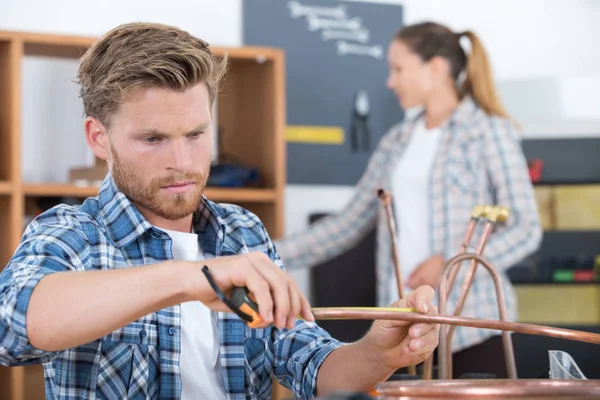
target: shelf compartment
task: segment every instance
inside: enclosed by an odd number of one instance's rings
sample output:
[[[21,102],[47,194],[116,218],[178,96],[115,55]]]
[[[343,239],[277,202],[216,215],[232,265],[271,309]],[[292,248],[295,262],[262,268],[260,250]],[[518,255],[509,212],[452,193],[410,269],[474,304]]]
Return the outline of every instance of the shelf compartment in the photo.
[[[12,184],[9,182],[0,180],[0,195],[7,195],[11,193],[12,189]]]
[[[277,196],[275,190],[271,189],[239,188],[224,188],[208,187],[205,191],[205,195],[208,199],[218,202],[247,203],[268,203],[276,201]],[[23,191],[26,196],[33,197],[92,197],[98,195],[99,187],[92,186],[83,187],[67,184],[24,184]]]

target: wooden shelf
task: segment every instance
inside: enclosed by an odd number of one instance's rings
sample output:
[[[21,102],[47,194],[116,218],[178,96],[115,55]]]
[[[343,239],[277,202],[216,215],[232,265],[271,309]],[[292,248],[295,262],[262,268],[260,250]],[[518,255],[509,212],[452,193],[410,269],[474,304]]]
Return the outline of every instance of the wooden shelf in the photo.
[[[48,184],[23,184],[23,192],[25,196],[40,197],[91,197],[97,195],[100,187],[83,187],[67,184],[54,184],[50,183]]]
[[[209,46],[216,57],[228,56],[229,66],[222,89],[217,98],[217,123],[219,132],[225,132],[219,144],[222,152],[259,171],[264,185],[269,189],[208,187],[205,191],[206,197],[215,202],[238,204],[256,214],[262,221],[272,239],[280,238],[284,231],[284,209],[286,174],[286,149],[284,135],[286,120],[285,76],[285,54],[281,49],[253,46],[227,47]],[[79,199],[96,196],[99,190],[98,186],[82,187],[70,184],[50,183],[29,183],[23,181],[23,126],[22,121],[27,104],[22,101],[23,61],[26,57],[38,57],[78,59],[98,38],[0,30],[0,142],[0,252],[0,271],[12,255],[22,239],[24,217],[29,211],[27,207],[39,207],[35,200],[42,197],[73,197]],[[26,367],[0,368],[0,399],[21,400],[45,398],[40,365]],[[284,397],[280,385],[275,385],[273,399]],[[81,113],[74,109],[72,113]]]
[[[98,39],[93,37],[60,35],[52,34],[23,32],[17,31],[0,31],[0,41],[20,40],[24,46],[24,54],[28,55],[41,56],[73,58],[78,58]],[[273,60],[280,56],[280,50],[268,47],[255,46],[229,47],[210,46],[213,53],[219,57],[226,55],[232,59],[254,61],[261,63],[267,60]]]
[[[0,181],[0,195],[3,195],[10,194],[12,189],[12,184],[9,182],[4,181]]]
[[[271,189],[229,188],[218,188],[210,187],[205,189],[205,196],[210,200],[217,202],[230,202],[239,203],[262,202],[274,202],[277,198],[277,193]]]
[[[205,190],[205,196],[212,201],[221,202],[249,203],[262,202],[272,202],[276,201],[277,197],[275,190],[269,189],[240,188],[220,188],[210,187]],[[99,187],[94,186],[84,187],[68,184],[53,184],[25,184],[23,187],[24,196],[37,197],[92,197],[98,195]],[[2,193],[2,184],[0,181],[0,193]],[[8,190],[11,190],[9,185]]]

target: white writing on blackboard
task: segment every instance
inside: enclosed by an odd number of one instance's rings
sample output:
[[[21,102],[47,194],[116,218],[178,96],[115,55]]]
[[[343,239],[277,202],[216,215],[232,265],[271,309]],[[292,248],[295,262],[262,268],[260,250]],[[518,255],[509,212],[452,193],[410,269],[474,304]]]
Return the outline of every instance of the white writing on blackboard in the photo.
[[[368,42],[370,38],[370,32],[366,29],[362,28],[360,29],[351,31],[345,30],[322,30],[322,36],[323,40],[350,40],[359,42],[364,44]]]
[[[303,4],[296,0],[292,0],[287,2],[290,13],[290,17],[294,19],[305,18],[307,25],[307,30],[311,32],[321,31],[321,39],[324,41],[336,41],[336,49],[338,54],[342,56],[351,54],[355,55],[372,57],[378,59],[382,59],[384,55],[383,45],[368,45],[371,37],[370,30],[363,26],[361,18],[357,17],[349,17],[345,5],[339,5],[330,7],[309,5]]]
[[[307,17],[311,16],[314,17],[325,17],[339,19],[347,19],[346,10],[344,5],[339,5],[335,7],[317,6],[312,6],[304,5],[296,1],[288,1],[288,7],[290,10],[290,14],[292,18]]]
[[[340,55],[353,54],[360,55],[371,56],[378,59],[382,59],[384,54],[383,47],[379,45],[371,46],[367,46],[354,44],[343,41],[338,41],[338,52]]]
[[[309,31],[316,31],[322,29],[339,29],[356,30],[361,29],[361,19],[357,17],[350,19],[327,19],[321,18],[314,16],[307,16],[308,27]]]

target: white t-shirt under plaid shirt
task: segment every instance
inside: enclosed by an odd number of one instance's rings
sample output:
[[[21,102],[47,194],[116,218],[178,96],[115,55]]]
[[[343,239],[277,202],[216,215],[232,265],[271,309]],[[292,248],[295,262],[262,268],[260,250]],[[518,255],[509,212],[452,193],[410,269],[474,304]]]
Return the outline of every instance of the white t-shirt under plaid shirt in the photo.
[[[408,278],[418,265],[432,255],[429,227],[430,218],[428,205],[429,193],[429,177],[434,158],[437,151],[441,133],[441,128],[427,129],[423,118],[417,122],[403,156],[397,164],[392,173],[391,184],[398,237],[398,253],[406,294],[411,291],[406,285]],[[396,279],[391,279],[389,288],[392,299],[399,298]]]
[[[216,315],[206,306],[199,301],[181,303],[181,347],[180,366],[182,381],[182,400],[192,400],[201,398],[219,400],[226,400],[223,384],[222,369],[219,354],[219,345]],[[175,260],[197,261],[203,260],[204,256],[198,243],[198,236],[195,232],[190,233],[161,229],[171,237],[173,256]]]

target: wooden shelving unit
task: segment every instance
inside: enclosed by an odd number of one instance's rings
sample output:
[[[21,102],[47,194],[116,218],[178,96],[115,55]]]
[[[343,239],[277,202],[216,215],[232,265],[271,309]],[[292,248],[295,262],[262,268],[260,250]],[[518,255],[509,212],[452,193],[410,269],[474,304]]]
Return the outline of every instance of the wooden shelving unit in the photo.
[[[211,200],[242,205],[256,213],[263,221],[269,233],[274,239],[284,235],[283,209],[286,161],[284,137],[285,117],[285,60],[283,51],[271,48],[253,47],[228,48],[212,47],[213,52],[218,56],[228,55],[230,67],[222,90],[217,100],[219,132],[226,132],[220,139],[220,150],[240,162],[258,169],[262,179],[260,188],[207,188],[205,194]],[[44,197],[68,197],[85,198],[97,195],[98,187],[82,187],[61,183],[47,183],[41,184],[24,182],[22,174],[22,121],[23,111],[22,96],[22,60],[28,56],[78,59],[96,38],[21,32],[0,31],[0,238],[0,270],[4,267],[20,241],[24,225],[25,203]],[[25,400],[44,398],[42,366],[0,368],[0,399]],[[273,398],[278,398],[281,388],[276,388]],[[73,134],[84,134],[82,130]]]
[[[0,195],[10,195],[10,194],[12,190],[12,184],[9,182],[0,181]]]
[[[276,201],[277,197],[277,192],[273,189],[233,188],[224,188],[208,187],[204,193],[207,198],[213,201],[219,202],[248,203],[271,203]],[[28,197],[92,197],[97,195],[100,187],[90,186],[84,187],[67,184],[25,184],[23,187],[23,194]],[[0,183],[0,193],[2,193],[3,187]],[[10,185],[7,185],[7,191],[10,191]]]

